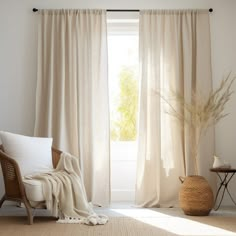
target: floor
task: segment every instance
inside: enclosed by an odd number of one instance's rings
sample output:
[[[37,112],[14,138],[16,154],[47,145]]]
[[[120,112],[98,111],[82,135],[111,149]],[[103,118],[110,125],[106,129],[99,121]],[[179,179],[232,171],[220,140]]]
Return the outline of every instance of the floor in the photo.
[[[105,214],[111,217],[127,216],[130,217],[144,216],[149,216],[155,212],[158,213],[166,214],[172,216],[177,216],[186,217],[180,208],[139,208],[134,206],[134,204],[126,202],[121,202],[117,203],[112,203],[110,207],[105,208],[101,207],[95,207],[94,209],[96,213],[101,214]],[[15,206],[11,204],[4,204],[0,210],[0,216],[25,216],[26,214],[24,207],[21,207]],[[224,216],[222,215],[236,217],[236,206],[223,206],[218,210],[216,211],[212,210],[210,214],[210,216]],[[50,216],[50,212],[44,209],[37,209],[32,213],[36,216]]]
[[[200,217],[188,216],[184,215],[181,209],[177,208],[137,208],[133,206],[129,203],[114,203],[108,208],[95,208],[96,214],[105,214],[111,218],[118,217],[126,217],[137,220],[148,225],[168,231],[172,235],[189,235],[194,236],[198,235],[202,236],[204,235],[210,236],[219,235],[223,236],[230,235],[236,235],[236,207],[222,207],[217,211],[212,211],[209,216],[205,217]],[[26,209],[10,205],[4,205],[0,210],[0,216],[25,216],[25,210]],[[48,216],[51,214],[45,210],[35,210],[34,215],[37,216]]]

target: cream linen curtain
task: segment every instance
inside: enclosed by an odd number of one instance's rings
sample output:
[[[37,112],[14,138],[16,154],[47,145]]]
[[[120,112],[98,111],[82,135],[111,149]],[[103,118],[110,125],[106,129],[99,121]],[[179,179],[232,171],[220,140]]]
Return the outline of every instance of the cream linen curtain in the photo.
[[[80,157],[80,162],[88,197],[94,204],[107,205],[110,199],[109,152],[109,119],[108,96],[107,59],[106,10],[40,10],[39,15],[38,52],[38,66],[36,108],[35,136],[49,136],[53,137],[55,147],[59,148],[64,151]]]
[[[166,104],[160,97],[157,92],[160,91],[163,96],[171,91],[175,91],[183,95],[188,102],[191,98],[192,93],[201,92],[204,97],[212,89],[209,17],[208,11],[202,10],[145,10],[140,12],[140,56],[141,84],[139,128],[139,142],[136,186],[136,204],[142,206],[150,207],[157,206],[173,206],[177,205],[178,199],[178,193],[180,185],[179,176],[193,174],[193,163],[190,156],[191,145],[190,136],[190,131],[186,125],[183,130],[176,119],[167,114],[165,108]],[[199,162],[200,175],[205,176],[212,184],[213,181],[208,169],[212,164],[212,160],[214,148],[214,135],[212,130],[209,130],[201,144]]]

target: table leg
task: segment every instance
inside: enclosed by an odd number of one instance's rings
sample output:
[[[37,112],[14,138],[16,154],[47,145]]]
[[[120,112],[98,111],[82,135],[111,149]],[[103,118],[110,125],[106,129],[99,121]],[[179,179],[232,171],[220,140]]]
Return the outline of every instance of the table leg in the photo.
[[[219,173],[217,173],[218,177],[219,177],[221,182],[219,188],[218,188],[215,200],[215,205],[216,205],[219,194],[222,187],[224,187],[222,195],[220,201],[218,205],[215,209],[216,212],[219,208],[222,202],[225,192],[225,190],[227,191],[233,203],[236,205],[236,203],[233,198],[229,191],[227,185],[228,187],[228,184],[234,175],[236,173],[232,173],[232,174],[227,180],[228,174],[229,173],[225,173],[225,175],[223,179],[221,177]]]
[[[236,203],[229,191],[227,185],[228,187],[228,184],[234,175],[236,173],[233,173],[229,179],[226,184],[226,189],[228,193],[228,194],[230,197],[233,203],[236,205]]]
[[[217,191],[217,193],[215,199],[215,204],[214,204],[216,207],[217,200],[221,189],[224,185],[223,193],[221,197],[221,199],[218,205],[214,210],[217,211],[219,208],[222,202],[225,192],[225,184],[228,174],[227,172],[225,175],[223,180],[220,175],[220,174],[217,173],[218,176],[221,182],[219,187]]]

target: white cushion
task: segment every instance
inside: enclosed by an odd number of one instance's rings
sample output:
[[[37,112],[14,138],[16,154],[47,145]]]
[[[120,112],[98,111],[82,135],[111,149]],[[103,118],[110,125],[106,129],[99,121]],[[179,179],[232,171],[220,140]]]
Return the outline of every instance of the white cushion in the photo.
[[[23,183],[25,188],[26,195],[29,201],[38,202],[45,201],[45,199],[43,193],[42,182],[38,180],[23,179]]]
[[[22,176],[39,173],[51,171],[53,170],[52,157],[51,146],[52,148],[52,138],[30,137],[1,131],[0,134],[1,139],[4,151],[7,154],[12,158],[15,159],[19,166]]]

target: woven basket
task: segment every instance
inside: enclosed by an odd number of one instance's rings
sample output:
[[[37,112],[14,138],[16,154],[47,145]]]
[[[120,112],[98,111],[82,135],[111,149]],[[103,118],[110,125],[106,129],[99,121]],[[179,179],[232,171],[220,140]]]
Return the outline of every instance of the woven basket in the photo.
[[[206,179],[204,177],[195,175],[196,176],[189,176],[184,178],[180,177],[181,182],[183,183],[180,189],[179,196],[179,198],[180,206],[186,215],[199,216],[204,216],[208,215],[213,207],[214,202],[214,198],[212,190]]]

